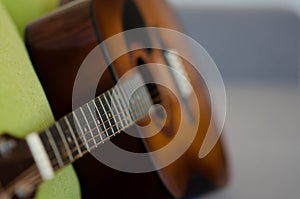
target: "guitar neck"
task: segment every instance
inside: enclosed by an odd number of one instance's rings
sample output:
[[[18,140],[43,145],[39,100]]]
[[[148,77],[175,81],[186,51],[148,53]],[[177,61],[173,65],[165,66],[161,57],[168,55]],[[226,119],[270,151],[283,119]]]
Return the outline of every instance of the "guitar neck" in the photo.
[[[135,91],[134,85],[144,85],[142,77],[137,73],[133,78],[125,81],[78,108],[72,112],[55,122],[55,124],[39,133],[30,134],[27,138],[28,143],[41,174],[44,180],[51,179],[56,171],[73,162],[112,138],[136,122],[146,117],[149,109],[153,103],[152,98],[146,86],[141,87]],[[40,153],[36,154],[38,150]],[[129,96],[132,92],[133,94]]]

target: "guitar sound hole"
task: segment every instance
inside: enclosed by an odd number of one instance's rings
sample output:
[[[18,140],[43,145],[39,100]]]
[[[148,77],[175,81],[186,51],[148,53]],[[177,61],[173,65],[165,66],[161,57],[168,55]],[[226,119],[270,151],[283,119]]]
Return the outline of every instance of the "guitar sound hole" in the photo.
[[[174,114],[172,109],[171,102],[168,95],[161,95],[161,93],[169,93],[167,88],[160,86],[159,87],[155,84],[150,83],[146,85],[147,88],[154,104],[160,104],[165,108],[159,108],[155,109],[155,115],[154,122],[159,126],[161,126],[161,122],[165,121],[165,122],[164,126],[161,132],[165,135],[171,138],[174,134],[174,130],[176,129],[173,122],[172,123]],[[150,71],[147,67],[143,67],[143,69],[139,71],[143,78],[145,82],[155,82],[153,77]],[[137,65],[144,65],[145,61],[141,58],[137,58]]]

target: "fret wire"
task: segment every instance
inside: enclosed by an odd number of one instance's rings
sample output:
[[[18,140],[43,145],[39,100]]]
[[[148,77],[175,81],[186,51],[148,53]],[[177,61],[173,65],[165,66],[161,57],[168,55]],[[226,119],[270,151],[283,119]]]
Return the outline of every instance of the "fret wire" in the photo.
[[[104,105],[103,103],[104,107],[108,107],[109,106],[105,106],[105,103]],[[109,120],[105,121],[102,122],[105,123]],[[98,96],[98,98],[103,96],[101,95],[102,96]],[[101,114],[99,112],[99,115],[101,115]],[[103,116],[106,114],[104,114],[102,115]],[[98,106],[96,105],[95,105],[96,107]],[[92,102],[94,102],[93,100]],[[103,110],[105,110],[104,108]],[[136,103],[136,100],[135,101]],[[151,105],[152,105],[152,104],[151,103]]]
[[[39,133],[41,134],[39,135],[45,148],[45,149],[50,160],[54,158],[56,158],[53,147],[52,146],[49,140],[48,136],[47,136],[45,131],[41,132],[43,133]],[[55,169],[56,169],[53,164],[52,163],[52,167]]]
[[[122,119],[122,115],[120,115],[124,113],[121,109],[119,110],[120,107],[117,105],[120,105],[117,99],[116,98],[116,94],[112,93],[109,91],[107,92],[111,102],[111,106],[109,107],[113,107],[115,109],[116,113],[116,115],[112,110],[112,108],[110,108],[111,112],[113,116],[114,119],[116,117],[114,117],[115,115],[119,118],[119,122],[118,123],[116,119],[113,120],[115,120],[115,124],[121,123],[121,129],[124,125]],[[120,129],[118,125],[117,124],[116,126],[119,131]],[[112,91],[113,93],[113,88]]]
[[[142,114],[141,109],[140,100],[140,96],[138,94],[138,89],[136,89],[132,83],[132,81],[128,81],[128,83],[130,86],[132,90],[132,99],[134,99],[134,101],[137,105],[138,109],[137,108],[138,115],[141,115]],[[135,117],[138,117],[136,114]]]
[[[107,138],[109,136],[107,131],[106,128],[106,127],[103,120],[100,112],[97,105],[96,106],[95,100],[92,100],[92,101],[94,104],[95,108],[98,113],[99,117],[101,121],[101,123],[104,129],[103,128],[104,131],[104,135],[105,133]]]
[[[88,144],[84,133],[78,119],[75,113],[75,111],[72,112],[72,113],[75,119],[76,123],[77,123],[80,130],[85,143],[86,143],[86,147],[89,152],[90,152],[89,145]],[[75,130],[77,131],[77,127]]]
[[[82,133],[81,133],[77,123],[75,120],[75,118],[73,114],[71,113],[66,116],[68,119],[71,127],[72,127],[74,134],[76,137],[77,138],[81,138],[77,140],[81,150],[83,154],[88,151],[88,150],[85,144],[83,143],[85,143],[83,138],[82,137]],[[78,112],[78,108],[76,111],[75,109],[75,114],[77,110]],[[77,118],[78,119],[79,119],[77,115],[76,114]],[[79,120],[78,121],[79,123]]]
[[[58,149],[52,136],[50,131],[48,130],[50,129],[46,129],[45,131],[49,141],[52,147],[58,163],[61,168],[63,166],[63,162],[58,150]]]
[[[86,104],[88,108],[88,109],[91,114],[96,127],[99,134],[100,138],[103,144],[103,139],[101,133],[101,132],[95,118],[88,103]]]
[[[99,137],[100,139],[101,142],[101,137],[100,137],[97,136],[101,130],[102,129],[99,129],[96,123],[95,116],[94,118],[95,114],[94,116],[95,110],[94,113],[89,109],[90,107],[89,108],[89,103],[87,103],[82,106],[82,109],[86,117],[88,125],[89,125],[89,129],[92,129],[90,134],[93,138],[94,142],[99,143]]]
[[[143,95],[142,92],[142,88],[138,88],[137,90],[138,96],[138,101],[140,105],[141,109],[141,113],[144,114],[145,114],[146,110],[146,106],[143,106],[144,102],[142,105],[141,102],[142,100],[139,100],[142,98],[143,100],[142,96]],[[146,99],[145,102],[146,103],[147,103]]]
[[[129,109],[129,108],[124,98],[125,98],[124,90],[120,87],[117,86],[116,89],[120,96],[121,96],[123,97],[120,97],[120,101],[121,99],[122,103],[120,103],[124,105],[124,107],[123,107],[126,113],[125,115],[126,115],[130,116]],[[129,117],[129,121],[125,120],[127,123],[127,124],[131,122],[131,117]]]
[[[91,129],[85,114],[81,106],[80,108],[79,108],[87,125],[87,126],[90,131],[91,136],[93,140],[93,141],[95,144],[96,146],[96,141],[95,140]],[[86,128],[85,130],[84,128],[84,133],[88,133]]]
[[[61,168],[58,163],[56,158],[51,158],[50,161],[53,167],[54,168],[58,168],[56,169],[54,170],[59,170],[57,169]],[[80,154],[75,155],[74,158],[73,162],[80,158],[87,153],[87,151],[83,153],[81,157]],[[90,148],[94,149],[95,147],[95,145],[94,145]],[[74,148],[75,150],[76,152],[76,148]],[[70,163],[72,163],[71,161]]]
[[[145,112],[148,112],[150,106],[151,107],[152,105],[150,100],[151,98],[149,95],[147,91],[149,90],[145,87],[140,88],[143,90],[141,90],[141,94],[143,98],[143,99],[147,99],[145,100],[146,102],[146,106],[144,106]],[[148,105],[148,109],[147,107]],[[143,91],[145,92],[142,92]]]
[[[103,121],[101,117],[101,115],[98,109],[98,106],[96,105],[94,100],[92,100],[98,113],[102,123],[103,124],[107,122],[110,122],[111,118],[107,117],[108,121]],[[125,98],[126,97],[128,96],[127,92],[126,94],[123,93],[125,93],[122,89],[122,87],[115,87],[119,90],[117,90],[120,94],[120,90]],[[128,124],[131,124],[130,120],[131,120],[132,122],[131,117],[129,113],[128,115],[127,117],[126,116],[123,121],[127,121]],[[138,114],[135,114],[137,118],[136,118],[137,120],[139,116],[143,116],[143,113]],[[79,123],[77,116],[75,114],[75,119],[77,119],[77,121],[75,122]],[[124,108],[125,112],[129,112],[128,109]],[[74,132],[71,131],[71,133],[74,139]],[[76,144],[78,149],[80,150],[78,142],[77,144],[75,143]],[[147,103],[148,101],[148,105],[150,102],[148,98],[148,100],[144,102]],[[135,109],[133,112],[139,111],[140,112],[140,110]],[[102,103],[102,107],[105,107],[105,104],[104,106],[101,100],[100,103]],[[72,128],[70,128],[70,123],[69,125],[67,124],[68,125],[70,130],[72,130]],[[105,125],[106,132],[108,130],[109,130]],[[124,129],[131,125],[126,125]],[[107,137],[110,138],[116,134],[116,133],[111,136]],[[129,121],[126,120],[126,118],[128,117],[129,119]],[[97,127],[97,129],[100,124],[95,126]],[[121,98],[119,99],[123,100],[125,99]],[[84,135],[82,129],[82,135]],[[101,136],[101,133],[99,133],[99,136]],[[139,102],[139,106],[141,105]],[[80,124],[79,127],[80,128],[81,128]],[[141,93],[143,94],[142,90]],[[112,127],[111,125],[110,130]],[[121,131],[120,129],[118,132]],[[124,111],[123,110],[123,112],[124,115]],[[102,138],[101,140],[103,141]],[[145,92],[144,94],[146,94]],[[120,123],[119,121],[118,123]],[[106,138],[105,140],[107,140]],[[93,114],[92,115],[93,117]],[[84,137],[85,139],[85,136]],[[76,142],[76,139],[75,140]]]
[[[128,109],[127,109],[129,113],[130,118],[131,120],[135,119],[133,118],[131,106],[129,93],[130,93],[129,87],[128,84],[127,86],[128,82],[124,82],[123,86],[121,87],[125,97],[126,102],[127,100],[126,104],[128,105]]]
[[[57,127],[55,123],[54,122],[54,126],[53,124],[49,129],[54,140],[58,150],[62,159],[62,161],[64,165],[69,163],[70,161],[68,154],[67,148],[65,147],[62,137],[61,137]]]
[[[133,121],[131,122],[126,126],[124,128],[113,134],[108,137],[106,137],[103,141],[104,144],[105,142],[105,141],[109,140],[117,134],[119,133],[136,122]],[[91,150],[97,147],[94,145],[90,147]],[[145,116],[141,115],[140,114],[140,118],[143,118]],[[126,116],[129,117],[131,116]]]
[[[139,102],[140,107],[142,107],[139,112],[137,116],[136,114],[136,118],[142,118],[146,116],[150,107],[152,106],[150,105],[151,106],[147,106],[147,102],[146,100],[142,101],[144,100],[138,100]]]
[[[137,97],[137,94],[134,86],[133,86],[131,81],[128,81],[128,85],[131,90],[132,95],[131,99],[134,101],[132,102],[137,104],[137,108],[138,108],[137,110],[138,114],[141,114],[141,109],[139,101],[139,97]],[[134,115],[135,119],[137,116],[138,115]]]
[[[67,117],[64,117],[64,119],[68,127],[75,142],[76,148],[77,146],[77,150],[79,153],[81,158],[82,156],[82,152],[80,148],[74,133],[72,128],[69,122]]]
[[[74,145],[75,145],[75,141],[72,138],[70,131],[67,126],[66,122],[65,122],[64,118],[62,118],[57,121],[59,124],[63,133],[63,134],[66,139],[67,145],[68,143],[69,148],[73,146]],[[71,144],[72,146],[70,146]]]
[[[104,96],[102,95],[101,95],[96,98],[102,97]],[[104,105],[103,103],[104,107],[108,107],[109,106],[105,106],[105,103]],[[105,116],[105,114],[104,114],[101,116]],[[105,123],[107,121],[102,122]],[[101,115],[100,112],[99,115]],[[95,106],[97,106],[96,104]],[[103,110],[105,110],[104,108]],[[110,90],[111,90],[111,89],[110,88]],[[136,100],[135,99],[135,101],[136,101]]]
[[[113,89],[111,96],[110,94],[112,101],[115,103],[113,103],[115,106],[117,115],[118,115],[119,119],[121,122],[121,128],[122,128],[127,124],[123,123],[122,119],[123,120],[122,118],[125,117],[124,111],[122,111],[122,108],[119,100],[120,96],[118,96],[117,92],[116,94],[116,89]],[[119,112],[121,114],[118,114]],[[122,117],[121,115],[122,113]]]
[[[147,87],[144,82],[142,78],[140,78],[142,77],[137,75],[136,77],[141,84],[145,86],[140,87],[138,90],[139,94],[140,94],[139,96],[143,98],[141,99],[145,99],[146,105],[145,107],[144,104],[141,105],[142,109],[141,109],[143,114],[146,114],[148,112],[150,105],[151,107],[151,103],[149,102],[150,96],[148,95],[148,91]],[[149,107],[147,107],[147,103],[148,105]]]
[[[134,119],[138,118],[137,117],[136,113],[137,114],[140,115],[141,112],[140,111],[141,109],[140,104],[138,100],[139,100],[137,93],[137,90],[135,90],[135,86],[134,86],[133,82],[136,79],[132,79],[134,80],[132,81],[128,81],[128,85],[131,91],[132,95],[130,96],[133,103],[132,102],[130,108],[133,109],[133,105],[133,104],[138,105],[135,107],[137,107],[136,111],[133,110],[133,114],[135,114],[132,116],[136,117]]]
[[[63,143],[67,151],[70,162],[71,161],[72,163],[73,159],[72,154],[71,154],[69,146],[68,146],[64,135],[60,125],[57,121],[55,124],[57,129],[59,133],[61,138],[62,138]]]
[[[141,108],[142,106],[141,111],[144,115],[145,114],[148,112],[149,108],[150,107],[148,102],[149,96],[146,96],[146,88],[144,87],[140,87],[138,91],[139,92],[139,96],[143,99],[145,99],[143,104],[141,104]],[[144,105],[145,104],[147,105]]]
[[[81,152],[77,155],[73,157],[76,158],[77,158],[79,154],[80,158],[83,155],[80,149],[79,144],[77,141],[76,137],[74,140],[75,140],[76,148],[74,146],[72,149],[74,152],[74,149],[79,151]],[[117,132],[103,140],[101,141],[103,142],[109,139],[124,129],[125,129],[133,123],[135,122],[130,122],[128,125],[121,129]],[[72,128],[70,124],[68,125],[69,122],[67,122],[68,128],[69,128],[71,133],[74,139],[75,136],[73,131],[72,133]],[[92,101],[94,104],[96,109],[100,116],[101,114],[98,112],[97,107],[94,101],[92,99]],[[150,101],[147,97],[143,104],[147,103],[147,102],[149,103]],[[136,118],[137,120],[140,116],[144,117],[143,114],[137,114],[140,115]],[[130,114],[128,114],[127,118],[129,118],[129,122],[131,119]],[[102,121],[102,125],[103,124],[109,121]],[[58,162],[57,158],[53,159],[53,160]],[[128,112],[128,109],[125,108],[125,112]],[[94,146],[89,147],[92,149],[96,147]],[[127,121],[128,122],[125,117],[123,121]],[[137,111],[136,109],[132,112],[136,112]],[[66,121],[68,121],[68,118],[65,118]],[[95,126],[96,127],[100,126],[100,124]],[[99,136],[101,136],[101,132],[100,131]],[[125,99],[121,98],[119,99],[123,100]],[[80,136],[81,138],[83,134],[82,132],[82,135]],[[148,93],[144,93],[145,95]],[[160,98],[158,97],[157,97],[158,99]],[[154,98],[153,101],[155,101]],[[77,117],[76,114],[75,117]],[[79,121],[76,122],[79,123]],[[84,143],[80,144],[83,145],[83,144]],[[124,110],[123,113],[124,115]],[[86,153],[85,151],[84,154]],[[51,163],[53,162],[52,160]],[[112,128],[111,126],[110,128]],[[85,148],[84,150],[86,150]],[[143,95],[143,92],[142,93]],[[152,106],[152,103],[151,104]],[[93,117],[93,114],[92,115]],[[78,118],[77,119],[78,121]],[[80,128],[80,125],[79,126]],[[55,157],[55,154],[54,155]]]
[[[127,126],[115,133],[107,137],[103,140],[103,144],[104,143],[109,140],[117,134],[121,132],[123,130],[127,128],[136,122],[133,121],[131,122],[127,125]],[[92,150],[97,147],[94,145],[89,148]]]
[[[126,116],[127,110],[126,112],[126,108],[122,103],[124,102],[120,99],[122,99],[122,97],[118,89],[119,89],[117,85],[116,87],[115,85],[113,94],[115,95],[114,97],[117,102],[119,108],[119,112],[122,113],[122,118],[125,118]],[[128,122],[125,120],[123,120],[123,124],[121,125],[125,126]]]
[[[111,100],[110,102],[107,96],[107,92],[108,94],[109,92],[110,91],[103,93],[102,97],[103,97],[105,101],[104,105],[105,107],[105,102],[107,106],[106,106],[108,110],[106,110],[106,112],[108,116],[108,122],[109,126],[111,126],[114,128],[110,128],[112,132],[112,134],[113,134],[119,130],[117,125],[113,125],[116,124],[116,120],[115,116],[117,116],[113,114],[111,106]]]
[[[98,98],[104,113],[107,119],[109,126],[111,126],[110,117],[108,117],[107,111],[106,111],[102,101],[101,98],[102,95],[101,94]],[[109,128],[112,134],[113,134],[113,129]],[[107,132],[108,137],[109,135],[107,130]]]
[[[139,114],[137,115],[139,119],[140,118],[144,117],[144,114]],[[114,125],[110,126],[109,128],[113,128]],[[103,123],[107,122],[109,121],[106,121]],[[144,104],[146,103],[145,101]],[[118,130],[121,131],[123,130]],[[127,117],[129,117],[128,115]],[[115,123],[115,125],[116,125],[116,124]],[[124,129],[124,128],[123,127],[123,129]],[[93,130],[93,129],[92,128],[92,130]],[[108,130],[109,130],[110,129],[108,129]]]
[[[108,140],[111,138],[115,136],[113,135],[117,135],[116,134],[119,133],[128,127],[132,125],[130,124],[136,123],[133,121],[131,122],[126,126],[122,129],[115,133],[115,134],[110,136],[105,138],[102,143],[106,143],[104,142]],[[92,147],[91,145],[91,150],[95,148],[95,145],[93,145]],[[143,116],[139,117],[141,118],[145,117]],[[126,116],[129,117],[131,116]]]
[[[143,108],[143,112],[144,114],[148,113],[149,109],[152,105],[149,99],[151,98],[148,94],[147,90],[148,91],[145,87],[142,87],[141,90],[141,95],[144,100],[145,98],[145,102],[146,106],[142,106]]]
[[[103,123],[108,123],[106,122],[112,121],[112,118],[109,119],[111,120],[103,121]],[[142,114],[137,114],[140,116],[144,115],[144,113],[140,113]],[[146,104],[147,102],[146,100],[142,105]],[[150,105],[149,107],[146,109],[149,109]],[[112,126],[109,127],[110,129],[111,127]],[[115,125],[111,125],[113,126]],[[107,130],[109,130],[108,128]],[[148,102],[149,102],[149,101],[148,100]],[[123,119],[123,121],[124,121],[124,120]]]

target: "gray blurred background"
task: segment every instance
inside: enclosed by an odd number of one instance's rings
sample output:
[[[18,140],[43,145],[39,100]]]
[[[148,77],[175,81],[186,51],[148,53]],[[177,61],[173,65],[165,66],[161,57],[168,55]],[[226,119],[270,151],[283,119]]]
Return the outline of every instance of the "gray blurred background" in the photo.
[[[229,185],[224,189],[208,194],[200,198],[209,199],[250,199],[257,198],[268,199],[287,198],[296,199],[300,198],[300,89],[299,83],[300,49],[300,0],[294,0],[178,0],[169,0],[175,8],[187,34],[199,42],[209,53],[216,63],[224,79],[228,99],[225,137],[231,170],[231,180]]]

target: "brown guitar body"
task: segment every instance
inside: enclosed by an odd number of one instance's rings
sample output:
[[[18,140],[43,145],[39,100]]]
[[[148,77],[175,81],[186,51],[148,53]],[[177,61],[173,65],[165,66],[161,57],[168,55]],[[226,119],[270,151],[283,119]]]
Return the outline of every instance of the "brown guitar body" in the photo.
[[[26,40],[28,49],[36,71],[41,81],[56,119],[58,119],[72,110],[72,91],[77,72],[82,62],[91,50],[98,45],[101,41],[125,30],[144,26],[151,27],[162,27],[180,31],[180,28],[172,11],[164,1],[160,0],[147,1],[143,0],[99,0],[87,1],[75,1],[63,7],[57,11],[29,25],[26,32]],[[159,198],[182,197],[187,194],[191,194],[191,188],[196,195],[215,187],[223,186],[228,180],[227,167],[221,141],[220,139],[208,156],[200,160],[198,154],[210,121],[210,104],[207,97],[207,91],[201,78],[187,62],[183,61],[192,85],[197,95],[188,100],[191,107],[195,106],[195,101],[198,101],[201,112],[201,120],[192,124],[182,115],[195,113],[180,113],[177,99],[166,89],[159,87],[161,95],[161,104],[165,107],[167,114],[167,120],[162,131],[154,136],[144,140],[139,139],[123,134],[114,139],[115,144],[130,151],[139,152],[154,151],[169,143],[176,134],[181,117],[183,117],[182,124],[187,132],[199,126],[196,137],[187,151],[177,160],[170,165],[158,171],[136,174],[118,171],[102,164],[92,156],[88,154],[74,163],[75,168],[81,183],[83,198]],[[161,51],[144,49],[131,52],[118,58],[113,64],[116,74],[120,77],[130,69],[142,63],[148,63],[152,62],[166,64]],[[98,89],[99,94],[114,86],[114,80],[111,73],[108,69],[99,82]],[[162,79],[169,83],[170,87],[175,87],[171,75],[157,71],[150,71],[155,78]],[[179,45],[166,35],[161,35],[161,39],[168,48],[175,49]],[[82,88],[81,103],[88,102],[86,95],[92,82],[87,79],[86,84]],[[114,53],[114,48],[131,48],[127,41],[123,41],[116,46],[109,47],[108,53]],[[149,32],[149,41],[159,43]],[[154,127],[147,131],[156,131]]]

